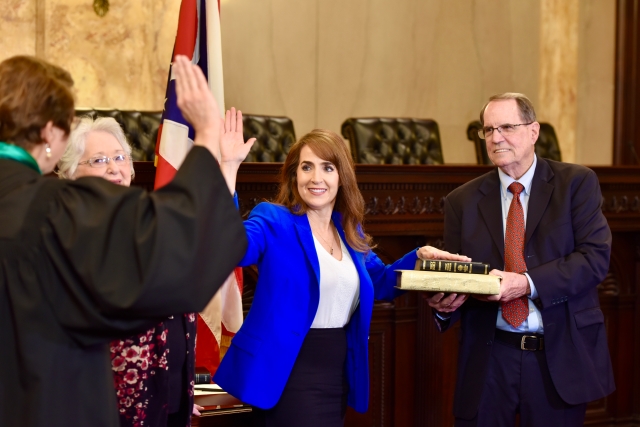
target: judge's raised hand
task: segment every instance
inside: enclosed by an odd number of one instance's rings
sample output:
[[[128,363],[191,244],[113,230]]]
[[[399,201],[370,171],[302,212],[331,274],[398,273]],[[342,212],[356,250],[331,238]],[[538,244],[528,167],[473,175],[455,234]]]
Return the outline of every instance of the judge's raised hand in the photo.
[[[219,158],[220,152],[220,141],[222,129],[222,123],[218,106],[212,94],[202,71],[198,66],[193,64],[184,55],[176,55],[172,68],[176,83],[177,104],[186,120],[192,125],[195,131],[194,144],[204,146],[210,150],[214,157]]]
[[[472,259],[464,255],[452,254],[449,252],[442,250],[436,248],[431,246],[422,246],[417,252],[417,256],[421,259],[425,260],[429,259],[448,260],[458,261],[465,262],[470,262]]]
[[[224,125],[224,131],[222,135],[220,147],[221,159],[220,165],[222,173],[229,187],[231,194],[235,194],[235,186],[237,173],[239,166],[248,154],[256,139],[251,137],[245,144],[243,133],[243,123],[241,111],[232,108],[226,111]]]

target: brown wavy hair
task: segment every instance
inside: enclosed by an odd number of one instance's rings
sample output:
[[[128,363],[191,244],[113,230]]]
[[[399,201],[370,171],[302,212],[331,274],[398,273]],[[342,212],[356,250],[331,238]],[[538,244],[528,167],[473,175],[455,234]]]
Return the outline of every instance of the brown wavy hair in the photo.
[[[32,56],[15,56],[0,62],[0,141],[12,143],[26,149],[42,142],[41,131],[49,121],[65,132],[65,136],[69,134],[74,116],[74,107],[73,80],[68,72],[57,66]]]
[[[332,131],[320,129],[315,129],[304,136],[292,146],[281,170],[279,191],[274,203],[286,206],[293,214],[300,215],[305,214],[310,207],[302,200],[297,188],[297,172],[300,162],[300,152],[303,147],[308,146],[318,157],[335,165],[339,176],[340,184],[336,197],[334,210],[340,213],[342,217],[341,224],[344,230],[347,243],[358,252],[367,253],[374,247],[370,236],[365,233],[362,227],[364,216],[364,200],[357,185],[353,160],[350,153],[341,137]]]

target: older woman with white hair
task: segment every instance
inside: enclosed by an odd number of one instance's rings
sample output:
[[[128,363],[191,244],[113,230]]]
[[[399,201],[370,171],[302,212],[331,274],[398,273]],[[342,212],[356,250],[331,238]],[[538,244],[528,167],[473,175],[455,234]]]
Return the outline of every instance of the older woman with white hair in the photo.
[[[97,176],[119,185],[129,186],[135,174],[131,154],[131,148],[127,141],[122,129],[115,119],[108,117],[101,117],[94,120],[89,115],[81,118],[76,128],[71,132],[66,150],[58,164],[58,174],[61,178],[74,179],[84,176]]]
[[[191,411],[199,415],[198,407],[193,406],[193,387],[195,360],[196,317],[193,312],[169,317],[145,332],[124,339],[111,342],[110,349],[111,361],[121,426],[138,426],[144,419],[144,425],[154,427],[189,426]],[[120,125],[111,117],[94,118],[87,116],[80,119],[76,128],[70,133],[68,145],[58,165],[59,178],[76,179],[89,176],[101,177],[115,184],[128,187],[134,175],[131,148]]]

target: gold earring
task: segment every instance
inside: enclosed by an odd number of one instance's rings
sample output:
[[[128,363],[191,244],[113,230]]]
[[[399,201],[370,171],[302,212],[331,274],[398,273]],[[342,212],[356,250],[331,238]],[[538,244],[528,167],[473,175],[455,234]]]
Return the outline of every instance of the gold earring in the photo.
[[[48,143],[46,143],[45,146],[46,158],[51,158],[51,149]]]

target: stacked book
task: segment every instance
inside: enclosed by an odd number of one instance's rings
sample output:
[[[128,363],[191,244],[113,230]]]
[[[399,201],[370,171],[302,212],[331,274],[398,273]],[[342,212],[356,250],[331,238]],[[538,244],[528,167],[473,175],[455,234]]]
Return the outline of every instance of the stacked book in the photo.
[[[476,262],[460,262],[444,260],[418,260],[414,270],[397,270],[397,288],[405,290],[413,290],[433,292],[478,294],[493,295],[499,294],[501,277],[489,275],[490,268],[488,264]]]

